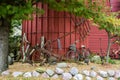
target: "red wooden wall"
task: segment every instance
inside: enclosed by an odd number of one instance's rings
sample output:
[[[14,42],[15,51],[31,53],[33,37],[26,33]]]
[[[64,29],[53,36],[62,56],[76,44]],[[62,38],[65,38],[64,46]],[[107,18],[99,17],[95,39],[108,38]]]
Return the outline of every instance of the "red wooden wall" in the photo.
[[[100,50],[101,48],[103,52],[106,52],[108,42],[107,44],[107,42],[108,38],[107,40],[107,33],[103,30],[99,30],[96,26],[90,25],[91,26],[91,30],[89,35],[87,39],[88,41],[88,47],[89,47],[91,51],[96,52],[101,52]],[[114,12],[120,11],[120,0],[106,0],[106,5],[109,7],[111,7],[111,11]],[[113,44],[111,48],[112,49],[118,49],[119,46],[115,44]]]
[[[107,40],[107,34],[104,30],[100,30],[95,26],[92,25],[90,33],[88,37],[88,43],[89,49],[93,52],[97,53],[101,52],[102,49],[102,52],[106,52],[107,46],[107,42],[108,38]]]
[[[57,41],[55,41],[52,45],[52,49],[53,47],[54,52],[60,55],[65,54],[70,44],[74,43],[76,40],[80,40],[79,41],[77,44],[77,48],[80,49],[80,46],[83,44],[91,50],[91,51],[96,52],[100,52],[100,47],[105,53],[107,46],[107,35],[105,31],[104,30],[100,30],[96,27],[90,24],[89,25],[89,21],[86,21],[81,24],[78,28],[79,29],[75,30],[76,26],[76,23],[80,23],[82,19],[74,16],[69,13],[63,12],[59,12],[49,9],[47,4],[43,4],[39,3],[39,4],[35,5],[40,8],[43,8],[45,11],[44,15],[38,16],[37,16],[34,14],[33,20],[25,21],[23,21],[23,33],[26,33],[28,41],[30,41],[33,47],[34,46],[40,43],[40,39],[42,35],[43,36],[47,39],[45,40],[55,40],[61,37],[64,37],[60,39],[62,47],[62,50],[59,50],[58,48]],[[106,4],[107,6],[111,6],[111,11],[118,11],[120,8],[118,4],[120,4],[119,0],[106,0]],[[68,34],[67,36],[65,35]],[[72,32],[74,33],[71,33]]]
[[[120,0],[110,0],[111,7],[111,11],[114,12],[119,11],[120,9]]]
[[[52,48],[54,52],[60,55],[65,54],[68,49],[69,45],[73,43],[78,40],[79,40],[79,41],[76,46],[77,46],[78,50],[80,48],[81,44],[83,44],[87,46],[87,40],[86,36],[87,36],[90,30],[89,21],[87,21],[81,18],[78,18],[74,16],[69,13],[63,12],[59,12],[49,9],[47,4],[43,4],[39,3],[38,5],[37,3],[37,7],[42,8],[46,11],[45,12],[43,15],[39,16],[38,16],[34,14],[33,16],[33,20],[25,21],[23,21],[23,27],[22,25],[23,29],[23,34],[25,33],[27,36],[28,41],[32,43],[31,44],[32,46],[36,46],[35,45],[40,43],[40,39],[43,35],[47,40],[55,41],[52,44]],[[61,44],[62,46],[62,50],[59,50],[58,48],[57,39],[60,38]],[[78,24],[82,24],[78,26],[75,25]]]

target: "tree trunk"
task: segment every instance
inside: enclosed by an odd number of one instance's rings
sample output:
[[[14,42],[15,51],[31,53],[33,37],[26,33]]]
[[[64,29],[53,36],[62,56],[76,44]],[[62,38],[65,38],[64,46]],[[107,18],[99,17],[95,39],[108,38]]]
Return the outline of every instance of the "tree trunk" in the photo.
[[[3,71],[8,69],[8,41],[9,31],[8,27],[9,29],[8,25],[10,24],[6,21],[8,20],[2,19],[0,19],[0,24],[1,22],[0,27],[0,73]]]
[[[106,63],[110,62],[109,61],[110,50],[111,44],[111,39],[110,41],[111,37],[111,36],[110,32],[107,32],[108,36],[108,41],[107,52]]]

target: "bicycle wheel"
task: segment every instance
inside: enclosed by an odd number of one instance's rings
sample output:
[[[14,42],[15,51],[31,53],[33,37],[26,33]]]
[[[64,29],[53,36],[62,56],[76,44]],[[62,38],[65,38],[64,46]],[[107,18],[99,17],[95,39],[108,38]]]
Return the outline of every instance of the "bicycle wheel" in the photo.
[[[66,55],[68,61],[69,60],[79,61],[79,52],[78,51],[76,52],[72,51],[68,51]]]

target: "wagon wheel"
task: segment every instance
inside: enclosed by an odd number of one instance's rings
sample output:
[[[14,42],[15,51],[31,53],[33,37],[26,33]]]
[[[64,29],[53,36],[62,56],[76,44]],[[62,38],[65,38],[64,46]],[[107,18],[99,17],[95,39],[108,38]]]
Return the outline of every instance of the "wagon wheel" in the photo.
[[[35,62],[40,62],[40,65],[44,65],[45,61],[46,63],[46,57],[45,59],[44,54],[40,51],[41,50],[37,48],[35,49],[34,49],[33,53],[31,49],[31,53],[33,54],[29,55],[29,58],[31,55],[31,59],[32,65],[36,65]]]
[[[75,52],[71,50],[66,53],[66,57],[68,61],[70,60],[79,61],[80,57],[79,55],[79,51],[77,51]]]

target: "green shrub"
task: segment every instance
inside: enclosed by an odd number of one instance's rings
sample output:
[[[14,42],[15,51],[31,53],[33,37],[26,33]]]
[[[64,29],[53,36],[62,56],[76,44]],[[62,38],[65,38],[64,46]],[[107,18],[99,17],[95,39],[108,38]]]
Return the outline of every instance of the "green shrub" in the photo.
[[[108,60],[110,64],[116,64],[116,62],[110,58],[108,59],[110,60]]]
[[[94,56],[89,60],[94,63],[101,64],[101,60],[100,56],[96,55],[97,56]]]
[[[117,79],[120,80],[120,78]]]

